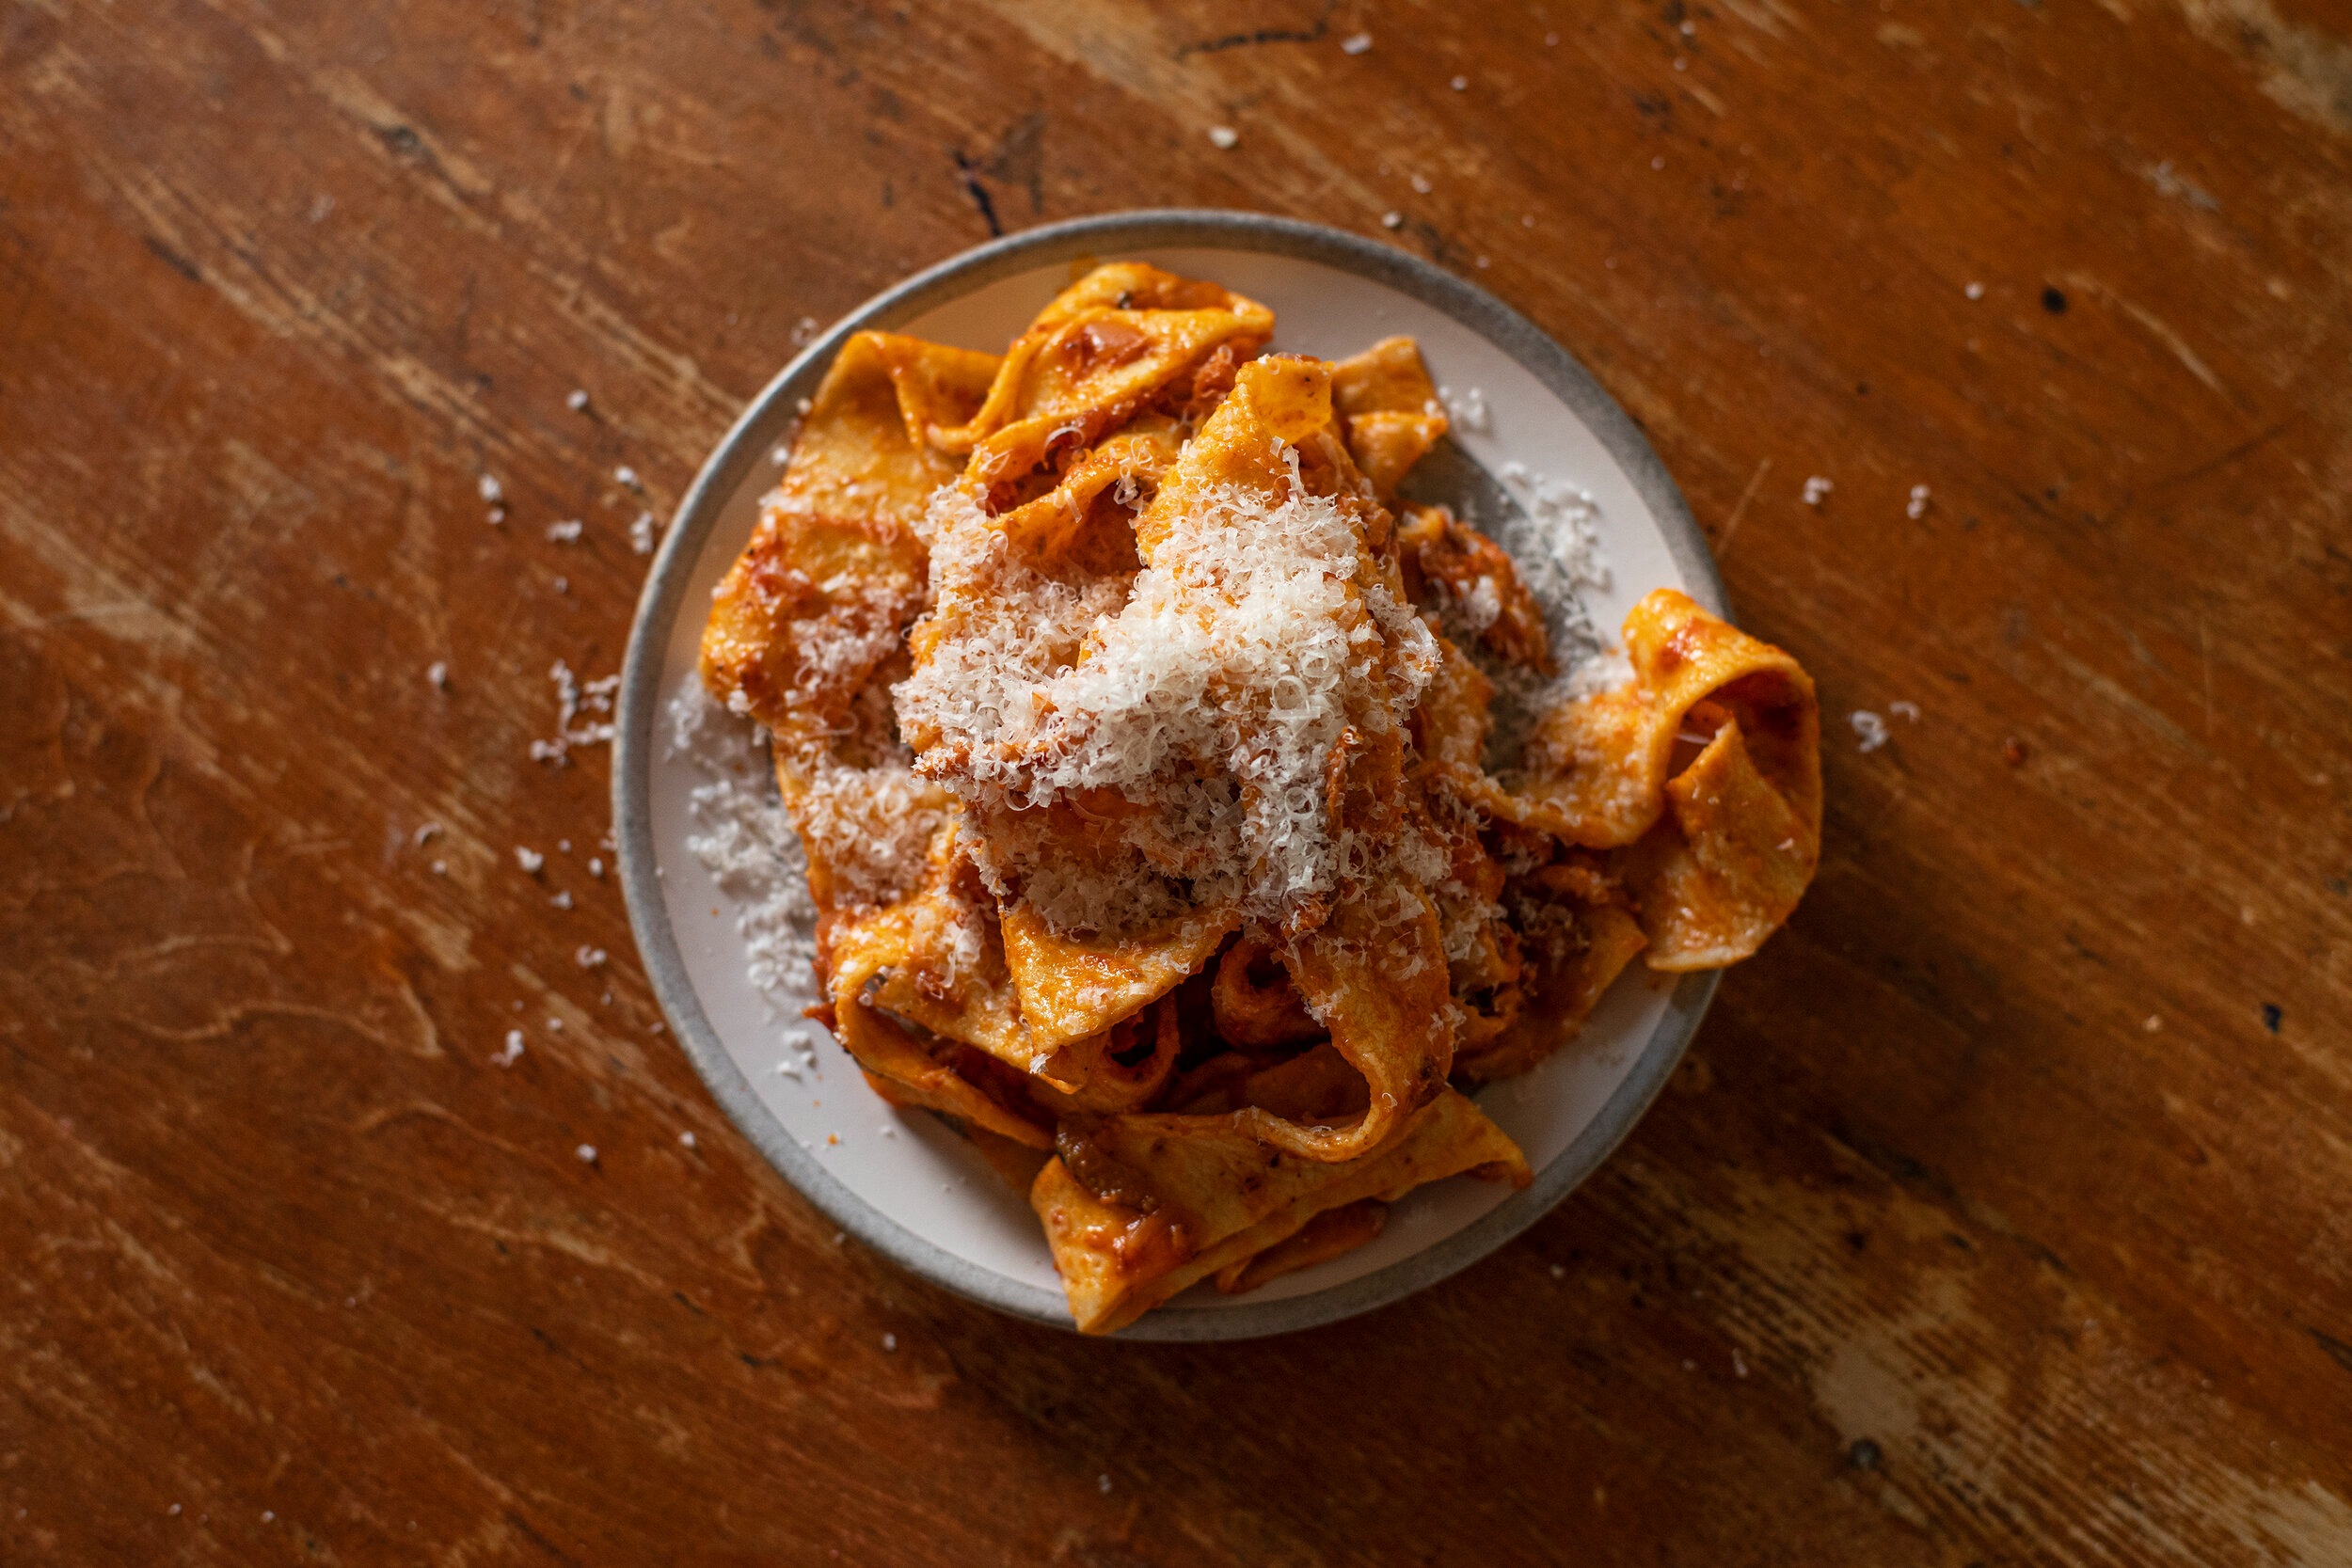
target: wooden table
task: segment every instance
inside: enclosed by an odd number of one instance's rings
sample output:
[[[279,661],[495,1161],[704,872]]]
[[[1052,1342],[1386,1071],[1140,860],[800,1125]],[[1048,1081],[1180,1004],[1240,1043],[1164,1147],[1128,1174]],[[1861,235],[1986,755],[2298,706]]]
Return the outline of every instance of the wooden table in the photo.
[[[1288,0],[694,4],[14,0],[0,10],[0,1561],[56,1563],[2093,1564],[2352,1562],[2352,18],[2325,0],[1677,0],[1644,8]],[[1523,1239],[1438,1289],[1362,1321],[1272,1342],[1201,1348],[1083,1342],[962,1305],[838,1239],[719,1116],[648,1001],[604,854],[607,755],[532,761],[555,721],[548,668],[615,669],[644,564],[626,533],[641,504],[666,513],[729,418],[818,322],[995,230],[1139,203],[1248,206],[1384,235],[1493,288],[1571,347],[1647,429],[1714,542],[1743,621],[1808,663],[1830,708],[1826,863],[1794,925],[1730,979],[1678,1083],[1612,1165]],[[1854,712],[1883,715],[1892,738],[1861,751]]]

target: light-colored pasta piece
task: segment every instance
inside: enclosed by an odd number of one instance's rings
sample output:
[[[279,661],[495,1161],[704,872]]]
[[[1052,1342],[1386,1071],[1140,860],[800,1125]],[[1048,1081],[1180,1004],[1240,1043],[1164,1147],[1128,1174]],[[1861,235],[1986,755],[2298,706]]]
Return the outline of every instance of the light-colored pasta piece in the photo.
[[[1726,719],[1693,763],[1665,785],[1673,810],[1635,847],[1627,875],[1651,942],[1645,961],[1654,969],[1674,972],[1720,968],[1747,958],[1790,915],[1811,879],[1820,857],[1819,800],[1765,775],[1737,720]]]
[[[1393,887],[1389,902],[1411,912],[1375,908],[1370,899],[1343,900],[1323,927],[1293,942],[1283,958],[1309,1009],[1329,1031],[1332,1046],[1365,1081],[1369,1091],[1362,1114],[1343,1121],[1301,1121],[1261,1107],[1243,1112],[1244,1130],[1270,1145],[1312,1161],[1342,1161],[1356,1158],[1381,1142],[1399,1122],[1441,1092],[1452,1065],[1454,1037],[1447,971],[1436,911],[1419,888]]]
[[[1213,285],[1194,284],[1138,263],[1091,273],[1053,303],[1010,348],[981,408],[963,425],[931,427],[929,439],[944,451],[969,453],[965,481],[982,491],[1023,478],[1062,446],[1087,446],[1139,410],[1144,402],[1229,343],[1253,354],[1271,335],[1274,317],[1263,307]]]
[[[1032,1114],[1005,1093],[992,1093],[978,1081],[994,1058],[957,1042],[925,1042],[868,1001],[868,985],[906,958],[912,917],[904,903],[829,921],[824,935],[834,1032],[875,1090],[891,1103],[930,1109],[1030,1148],[1050,1148],[1054,1137],[1041,1114]]]
[[[1381,340],[1354,356],[1331,363],[1332,400],[1337,412],[1350,420],[1373,413],[1420,413],[1444,419],[1443,410],[1415,339],[1396,334]]]
[[[1520,1149],[1466,1098],[1448,1088],[1404,1121],[1385,1144],[1341,1164],[1302,1159],[1257,1140],[1235,1117],[1214,1119],[1142,1116],[1109,1118],[1074,1138],[1065,1136],[1061,1154],[1043,1167],[1031,1190],[1079,1329],[1086,1334],[1112,1333],[1198,1281],[1260,1254],[1299,1232],[1315,1215],[1369,1198],[1392,1200],[1429,1181],[1471,1171],[1523,1186],[1531,1178]]]
[[[1732,627],[1675,589],[1658,589],[1640,601],[1626,618],[1622,634],[1633,678],[1614,689],[1563,706],[1543,718],[1531,740],[1519,797],[1540,812],[1541,824],[1569,842],[1598,848],[1630,846],[1658,822],[1666,808],[1666,783],[1684,720],[1699,703],[1709,700],[1729,710],[1749,736],[1760,772],[1774,783],[1817,838],[1820,813],[1819,721],[1812,682],[1793,657]]]
[[[1360,354],[1334,364],[1332,373],[1333,399],[1352,457],[1385,502],[1392,499],[1403,478],[1448,432],[1450,425],[1414,339],[1399,336],[1381,341]]]
[[[1367,1198],[1319,1213],[1293,1235],[1248,1259],[1226,1265],[1214,1275],[1216,1290],[1225,1294],[1248,1293],[1285,1275],[1326,1262],[1375,1240],[1384,1230],[1391,1207],[1379,1198]]]
[[[1233,911],[1184,911],[1144,929],[1104,936],[1057,932],[1039,913],[1023,904],[1004,911],[1000,924],[1011,982],[1034,1041],[1049,1052],[1100,1034],[1168,992],[1202,965],[1240,922]]]

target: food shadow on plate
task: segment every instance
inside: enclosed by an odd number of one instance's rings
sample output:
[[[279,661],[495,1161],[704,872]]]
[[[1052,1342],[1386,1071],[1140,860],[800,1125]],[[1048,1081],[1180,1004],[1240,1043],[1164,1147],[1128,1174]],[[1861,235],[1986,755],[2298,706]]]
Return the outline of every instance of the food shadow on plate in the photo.
[[[1520,470],[1516,464],[1506,468],[1510,483],[1486,469],[1451,435],[1439,439],[1397,487],[1399,501],[1445,506],[1502,547],[1513,559],[1539,606],[1559,675],[1546,677],[1491,655],[1475,634],[1446,628],[1465,653],[1495,685],[1486,768],[1498,775],[1515,768],[1538,716],[1577,684],[1588,681],[1606,645],[1578,591],[1582,586],[1605,587],[1609,578],[1597,544],[1597,507],[1583,491]]]

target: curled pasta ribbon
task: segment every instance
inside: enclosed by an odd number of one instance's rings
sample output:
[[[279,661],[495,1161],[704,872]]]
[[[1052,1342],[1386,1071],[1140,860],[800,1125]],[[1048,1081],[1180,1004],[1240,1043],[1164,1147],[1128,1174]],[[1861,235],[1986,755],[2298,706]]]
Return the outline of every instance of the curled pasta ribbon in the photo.
[[[1292,942],[1282,958],[1309,1011],[1325,1026],[1338,1053],[1363,1080],[1368,1093],[1361,1113],[1343,1120],[1306,1117],[1262,1106],[1246,1107],[1234,1118],[1242,1130],[1267,1144],[1306,1159],[1329,1162],[1355,1159],[1379,1145],[1400,1122],[1440,1093],[1452,1066],[1455,1028],[1437,913],[1418,889],[1401,889],[1413,911],[1404,918],[1375,911],[1368,899],[1343,900],[1322,927]]]
[[[1220,1037],[1243,1049],[1272,1050],[1322,1038],[1326,1030],[1308,1009],[1273,945],[1259,938],[1245,935],[1220,956],[1211,992],[1213,1019]]]
[[[826,923],[829,990],[845,1045],[869,1074],[896,1085],[901,1102],[924,1104],[1035,1147],[1033,1129],[1006,1126],[997,1112],[1026,1124],[1035,1110],[1050,1114],[1132,1112],[1151,1101],[1168,1083],[1183,1045],[1177,1012],[1164,997],[1232,930],[1232,920],[1193,921],[1199,930],[1172,929],[1168,946],[1120,951],[1108,964],[1045,932],[1034,917],[998,919],[994,903],[958,851],[953,825],[937,835],[924,882],[914,894],[883,909],[838,914]],[[979,1100],[937,1078],[941,1067],[964,1071]],[[1016,1076],[1001,1075],[978,1058],[989,1058]]]
[[[1137,1111],[1157,1097],[1174,1072],[1183,1044],[1177,1009],[1172,1000],[1164,998],[1099,1034],[1067,1048],[1055,1058],[1054,1067],[1068,1077],[1069,1083],[1054,1082],[1036,1096],[1060,1117],[1075,1114],[1115,1114]]]
[[[1643,598],[1622,628],[1633,680],[1548,715],[1531,742],[1521,816],[1569,842],[1597,848],[1630,847],[1626,874],[1649,946],[1644,958],[1653,970],[1680,971],[1721,967],[1749,956],[1792,911],[1819,863],[1822,802],[1817,700],[1812,681],[1792,657],[1727,625],[1676,590],[1660,589]],[[1678,748],[1701,748],[1685,768],[1674,771]]]
[[[905,965],[913,945],[914,912],[909,902],[826,922],[824,947],[835,1034],[878,1094],[890,1103],[930,1109],[1029,1148],[1051,1148],[1053,1132],[988,1070],[996,1059],[980,1048],[959,1041],[921,1039],[906,1021],[877,1006],[877,994],[893,967]]]
[[[1134,414],[1142,402],[1229,343],[1245,357],[1263,345],[1273,331],[1273,315],[1264,307],[1213,284],[1183,279],[1142,263],[1127,263],[1098,268],[1057,297],[1009,351],[981,405],[962,424],[932,424],[924,432],[930,445],[946,454],[969,455],[967,477],[983,490],[1029,474],[1060,446],[1091,444],[1112,425]]]

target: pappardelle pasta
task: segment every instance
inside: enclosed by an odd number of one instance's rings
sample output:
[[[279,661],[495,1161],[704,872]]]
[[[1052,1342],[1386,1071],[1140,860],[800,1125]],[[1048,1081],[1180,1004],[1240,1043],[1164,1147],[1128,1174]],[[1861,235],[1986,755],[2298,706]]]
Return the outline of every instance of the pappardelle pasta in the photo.
[[[1798,663],[1664,588],[1639,601],[1621,629],[1629,679],[1551,705],[1512,758],[1488,755],[1495,683],[1554,673],[1544,612],[1508,553],[1449,508],[1404,499],[1398,485],[1449,428],[1416,344],[1394,337],[1338,363],[1270,351],[1272,312],[1215,284],[1124,262],[1080,275],[1000,356],[872,331],[850,338],[808,407],[754,536],[717,591],[701,654],[707,688],[768,733],[779,793],[806,849],[825,1022],[885,1101],[946,1117],[1030,1197],[1083,1332],[1111,1333],[1199,1281],[1238,1292],[1367,1243],[1406,1192],[1454,1175],[1525,1186],[1527,1160],[1465,1091],[1532,1068],[1567,1042],[1627,964],[1677,973],[1748,957],[1792,911],[1817,865],[1821,800],[1815,691]]]

